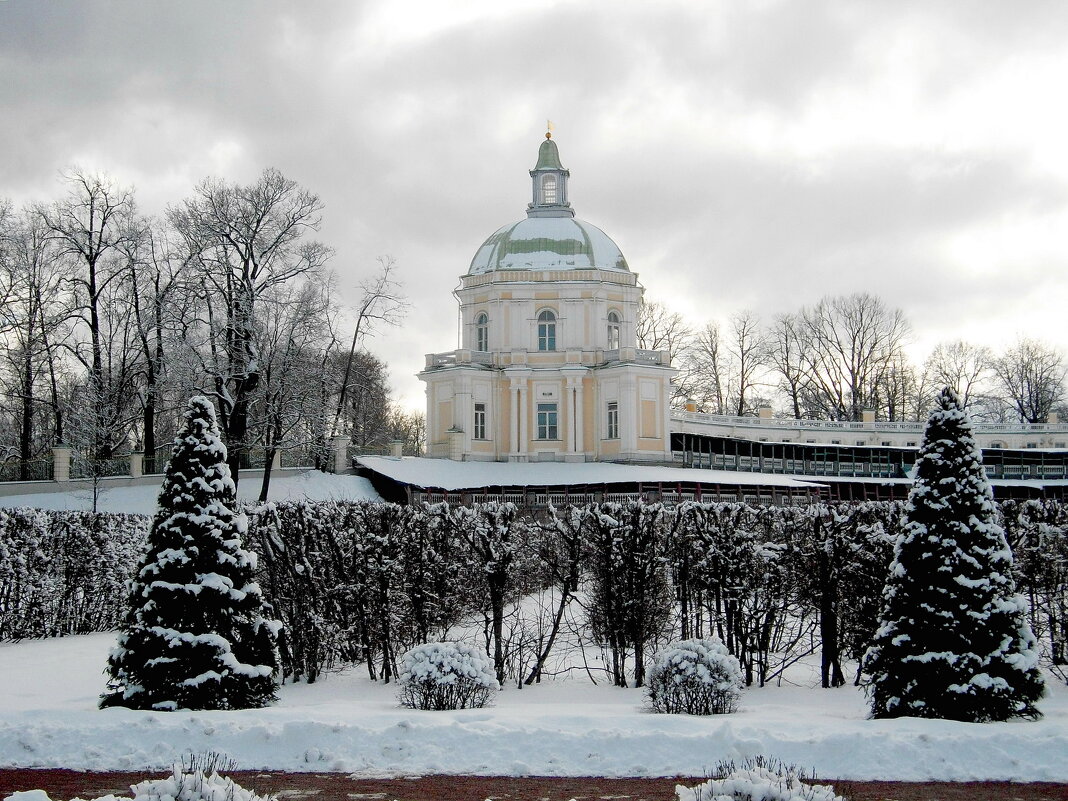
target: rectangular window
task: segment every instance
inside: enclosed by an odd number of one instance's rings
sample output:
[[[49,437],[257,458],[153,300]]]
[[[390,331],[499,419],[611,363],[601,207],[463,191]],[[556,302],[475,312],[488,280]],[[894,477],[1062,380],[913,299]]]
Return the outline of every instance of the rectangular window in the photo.
[[[547,321],[543,321],[538,323],[538,347],[539,351],[555,351],[556,347],[556,327],[555,322]]]
[[[556,403],[537,403],[537,438],[540,440],[555,440],[559,439],[558,432],[558,408]]]
[[[486,403],[474,403],[474,415],[473,438],[481,440],[486,439]]]
[[[608,402],[607,407],[607,439],[619,439],[619,415],[618,402]]]

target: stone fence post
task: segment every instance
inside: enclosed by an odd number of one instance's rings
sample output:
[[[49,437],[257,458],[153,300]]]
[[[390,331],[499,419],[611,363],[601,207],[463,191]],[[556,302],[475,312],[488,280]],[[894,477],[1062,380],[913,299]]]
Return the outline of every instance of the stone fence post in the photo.
[[[332,472],[339,474],[347,472],[349,468],[347,453],[347,449],[351,442],[350,436],[342,435],[336,435],[331,438],[331,446],[333,457]]]
[[[65,482],[70,480],[72,449],[68,446],[60,444],[52,447],[53,461],[53,480],[59,482]]]

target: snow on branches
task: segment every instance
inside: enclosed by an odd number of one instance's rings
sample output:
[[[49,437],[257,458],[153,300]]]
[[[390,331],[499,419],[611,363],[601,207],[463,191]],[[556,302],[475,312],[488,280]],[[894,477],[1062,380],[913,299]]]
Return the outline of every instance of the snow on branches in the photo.
[[[1035,703],[1043,692],[1036,640],[1026,619],[1027,603],[1016,593],[1011,552],[1003,528],[998,524],[992,494],[970,424],[955,392],[947,387],[940,395],[938,409],[930,416],[917,464],[916,477],[906,510],[907,521],[897,543],[886,584],[880,624],[864,663],[874,718],[909,716],[976,721],[1004,720],[1014,716],[1038,717]]]
[[[219,436],[213,404],[201,395],[190,399],[162,485],[146,551],[131,585],[126,619],[108,663],[109,685],[100,705],[160,710],[189,709],[228,709],[262,707],[275,699],[276,688],[278,623],[265,618],[260,589],[252,576],[257,566],[256,554],[245,549],[246,516],[234,512],[235,490],[226,462],[226,449]]]

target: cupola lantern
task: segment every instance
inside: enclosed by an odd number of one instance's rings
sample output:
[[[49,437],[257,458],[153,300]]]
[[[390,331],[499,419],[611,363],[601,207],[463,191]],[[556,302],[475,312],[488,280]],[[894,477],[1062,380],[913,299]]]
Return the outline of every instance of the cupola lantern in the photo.
[[[557,144],[551,139],[551,132],[547,132],[540,147],[536,166],[530,173],[532,180],[532,201],[528,206],[527,217],[574,217],[568,198],[567,183],[570,172],[561,165]]]

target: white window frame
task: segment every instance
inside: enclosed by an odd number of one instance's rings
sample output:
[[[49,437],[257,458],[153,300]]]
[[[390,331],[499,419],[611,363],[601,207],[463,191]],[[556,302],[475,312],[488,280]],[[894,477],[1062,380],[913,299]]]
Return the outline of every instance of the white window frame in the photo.
[[[607,401],[606,420],[606,427],[607,439],[619,439],[619,405],[618,401]]]
[[[621,343],[621,317],[614,309],[608,312],[607,321],[607,340],[608,350],[619,350]]]
[[[486,440],[486,405],[483,401],[474,403],[473,420],[473,439],[480,440]]]
[[[537,407],[537,440],[551,441],[559,439],[559,408],[557,402],[538,402]]]
[[[489,319],[486,312],[480,312],[475,319],[475,350],[479,352],[488,352],[489,348]]]
[[[555,312],[551,309],[544,309],[538,313],[537,322],[537,349],[541,352],[551,352],[556,350],[557,334],[557,317]]]

